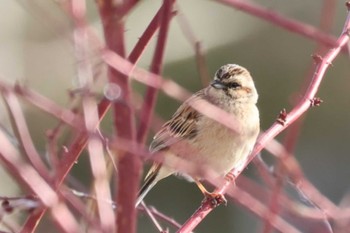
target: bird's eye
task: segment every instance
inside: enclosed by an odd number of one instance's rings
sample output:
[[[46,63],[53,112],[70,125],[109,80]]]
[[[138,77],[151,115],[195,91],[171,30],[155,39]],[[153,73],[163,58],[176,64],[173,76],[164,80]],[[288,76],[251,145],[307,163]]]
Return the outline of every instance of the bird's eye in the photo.
[[[232,83],[228,83],[225,85],[229,88],[231,88],[235,89],[241,87],[241,84],[240,84],[236,82],[230,82]]]

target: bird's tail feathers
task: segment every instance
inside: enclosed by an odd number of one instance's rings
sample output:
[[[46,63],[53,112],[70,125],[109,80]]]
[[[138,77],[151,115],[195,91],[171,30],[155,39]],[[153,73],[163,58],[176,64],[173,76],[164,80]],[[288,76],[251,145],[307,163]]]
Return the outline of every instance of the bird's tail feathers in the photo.
[[[138,194],[138,197],[136,201],[135,207],[136,207],[142,202],[144,198],[148,193],[156,184],[158,181],[172,174],[172,172],[162,167],[162,164],[155,163],[150,170],[146,176],[145,181],[140,190]]]
[[[153,165],[148,173],[145,178],[145,181],[140,190],[138,194],[138,197],[136,201],[135,207],[136,207],[141,203],[144,198],[148,193],[155,185],[159,179],[159,178],[157,179],[158,174],[161,167],[161,164],[153,164]]]

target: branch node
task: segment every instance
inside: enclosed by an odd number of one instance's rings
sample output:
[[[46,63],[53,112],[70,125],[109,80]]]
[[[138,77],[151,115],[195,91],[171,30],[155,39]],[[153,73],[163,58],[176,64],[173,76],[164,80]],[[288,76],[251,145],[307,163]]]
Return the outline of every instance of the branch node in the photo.
[[[314,54],[310,56],[313,58],[313,59],[316,65],[317,63],[317,65],[320,64],[323,60],[322,56],[318,55],[320,54]]]
[[[277,120],[277,122],[281,124],[283,127],[286,123],[287,113],[286,109],[282,109],[278,115]]]
[[[323,100],[318,97],[314,97],[314,98],[310,100],[311,104],[311,107],[320,106],[321,103],[323,103]]]
[[[334,66],[332,62],[328,62],[326,63],[332,67]]]
[[[231,172],[227,173],[225,176],[225,180],[228,180],[226,181],[231,182],[235,180],[236,176]]]

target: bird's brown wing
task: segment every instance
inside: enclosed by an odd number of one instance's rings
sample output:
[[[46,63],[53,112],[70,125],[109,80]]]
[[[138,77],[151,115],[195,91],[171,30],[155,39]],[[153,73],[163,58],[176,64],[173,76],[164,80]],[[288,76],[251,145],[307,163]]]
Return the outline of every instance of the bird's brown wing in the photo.
[[[153,152],[160,151],[181,140],[193,138],[198,132],[197,125],[198,119],[199,121],[200,114],[189,105],[189,102],[193,101],[201,95],[201,93],[198,93],[192,97],[182,105],[178,109],[170,120],[164,124],[158,133],[154,137],[152,142],[150,146],[150,151]]]
[[[167,148],[171,145],[181,140],[185,139],[189,139],[195,136],[198,133],[197,124],[200,116],[201,115],[188,104],[196,99],[201,97],[202,92],[198,92],[179,107],[170,120],[165,123],[154,137],[149,149],[153,153]],[[146,183],[151,183],[155,180],[162,165],[161,163],[155,162],[151,168],[145,178]]]

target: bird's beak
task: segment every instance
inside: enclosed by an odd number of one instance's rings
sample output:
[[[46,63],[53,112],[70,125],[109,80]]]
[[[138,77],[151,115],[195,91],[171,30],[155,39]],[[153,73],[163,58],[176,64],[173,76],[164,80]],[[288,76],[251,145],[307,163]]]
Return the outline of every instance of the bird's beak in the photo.
[[[211,86],[215,88],[216,89],[224,89],[226,87],[225,84],[224,84],[218,80],[214,80],[211,82]]]

